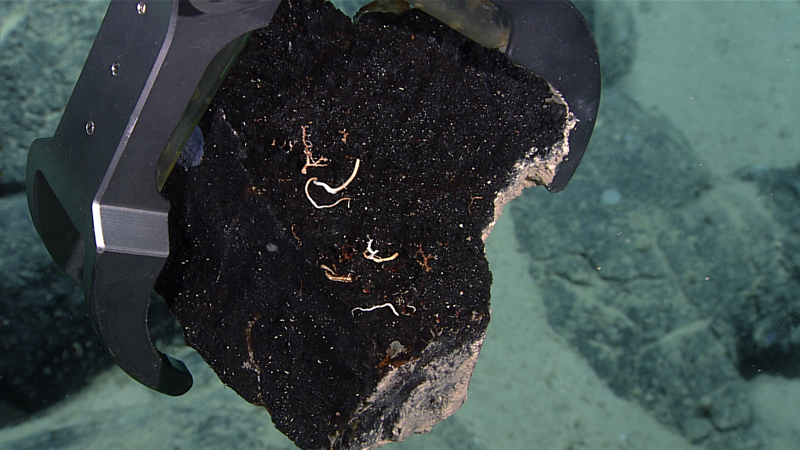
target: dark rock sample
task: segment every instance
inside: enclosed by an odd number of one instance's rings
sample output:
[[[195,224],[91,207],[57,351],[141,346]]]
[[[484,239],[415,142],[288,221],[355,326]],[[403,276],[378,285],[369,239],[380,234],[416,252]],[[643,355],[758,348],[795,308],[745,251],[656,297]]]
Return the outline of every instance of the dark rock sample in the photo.
[[[776,242],[791,243],[756,203],[722,194],[712,184],[710,174],[693,154],[691,144],[668,120],[651,110],[646,110],[620,91],[606,89],[590,152],[570,185],[558,198],[535,192],[525,193],[511,207],[520,244],[532,257],[530,272],[543,294],[548,320],[592,365],[619,396],[637,401],[657,419],[710,449],[757,449],[765,430],[754,419],[746,379],[758,371],[771,370],[763,363],[776,354],[785,362],[797,350],[798,284],[788,257],[777,250]],[[777,208],[798,219],[797,195],[788,175],[769,177],[783,187],[786,200]]]
[[[197,349],[224,382],[248,401],[268,408],[277,427],[302,448],[372,448],[425,431],[456,411],[464,401],[471,374],[488,325],[491,275],[484,253],[484,241],[504,204],[528,184],[546,184],[567,151],[565,137],[574,124],[566,106],[545,81],[508,61],[500,52],[483,49],[425,15],[414,12],[400,16],[368,14],[356,25],[324,1],[284,1],[269,27],[254,34],[200,124],[206,142],[202,164],[191,169],[175,168],[164,192],[170,201],[170,258],[156,286],[183,327],[187,344]]]

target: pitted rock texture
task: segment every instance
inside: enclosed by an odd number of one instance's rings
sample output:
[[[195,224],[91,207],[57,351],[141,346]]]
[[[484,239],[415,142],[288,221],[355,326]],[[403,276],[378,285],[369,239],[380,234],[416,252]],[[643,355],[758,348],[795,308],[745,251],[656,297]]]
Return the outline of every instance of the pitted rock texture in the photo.
[[[328,3],[314,0],[284,1],[268,27],[255,33],[200,123],[206,145],[200,166],[174,169],[165,191],[170,201],[170,257],[156,287],[184,328],[185,341],[202,355],[224,382],[247,400],[268,409],[276,426],[302,448],[372,448],[425,431],[460,408],[488,325],[491,276],[482,241],[495,219],[498,198],[525,182],[528,166],[566,151],[566,137],[572,122],[568,109],[544,80],[511,62],[499,51],[482,48],[426,15],[413,11],[405,15],[365,14],[355,26]]]

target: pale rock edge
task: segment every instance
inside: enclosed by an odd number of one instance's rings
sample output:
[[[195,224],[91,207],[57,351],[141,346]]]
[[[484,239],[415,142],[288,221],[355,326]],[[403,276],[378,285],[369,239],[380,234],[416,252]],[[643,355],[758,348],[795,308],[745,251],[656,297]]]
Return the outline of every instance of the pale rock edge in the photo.
[[[566,158],[570,151],[569,144],[569,136],[571,131],[576,125],[578,120],[570,110],[566,102],[560,92],[550,85],[550,89],[553,95],[548,101],[561,104],[566,107],[566,122],[561,139],[556,143],[550,151],[546,153],[546,157],[534,156],[539,149],[533,146],[524,158],[516,163],[512,177],[512,181],[507,188],[499,192],[494,200],[494,218],[483,231],[481,239],[485,242],[501,215],[506,204],[520,195],[525,188],[540,185],[547,185],[551,184],[562,161]]]

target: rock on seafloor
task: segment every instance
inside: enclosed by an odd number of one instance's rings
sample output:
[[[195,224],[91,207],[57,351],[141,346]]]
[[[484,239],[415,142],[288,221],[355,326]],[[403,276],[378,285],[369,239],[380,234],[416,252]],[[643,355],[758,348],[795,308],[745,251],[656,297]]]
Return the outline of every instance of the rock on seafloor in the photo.
[[[800,169],[747,168],[741,176],[757,184],[764,200],[728,195],[728,188],[742,193],[735,181],[716,182],[701,159],[694,154],[693,143],[658,110],[645,108],[623,91],[615,87],[603,91],[603,104],[593,136],[591,157],[585,159],[568,189],[557,197],[527,191],[509,208],[521,248],[531,256],[529,271],[542,295],[549,325],[591,364],[596,372],[619,397],[635,401],[661,423],[682,434],[689,441],[710,450],[764,449],[776,430],[755,413],[753,391],[747,380],[768,374],[790,377],[800,373],[800,322],[798,253],[800,224]]]
[[[481,48],[431,18],[414,11],[400,15],[365,14],[356,25],[324,1],[284,1],[269,26],[254,33],[199,125],[206,141],[201,165],[173,170],[164,192],[170,201],[170,257],[156,286],[181,324],[187,344],[196,349],[224,382],[249,402],[267,407],[277,428],[302,448],[372,448],[428,430],[461,407],[488,324],[491,278],[483,243],[505,204],[529,184],[545,184],[568,151],[566,137],[575,123],[566,105],[546,81],[507,60],[500,52]]]

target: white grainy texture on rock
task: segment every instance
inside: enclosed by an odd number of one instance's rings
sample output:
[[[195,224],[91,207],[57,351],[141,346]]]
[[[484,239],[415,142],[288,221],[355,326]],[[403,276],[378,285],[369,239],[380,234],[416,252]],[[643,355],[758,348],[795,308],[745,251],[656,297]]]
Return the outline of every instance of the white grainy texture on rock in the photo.
[[[385,408],[398,411],[387,420],[363,435],[351,448],[355,449],[368,448],[373,450],[391,442],[402,442],[415,433],[428,433],[439,422],[453,415],[466,401],[469,384],[480,349],[485,338],[485,333],[474,341],[454,350],[439,340],[430,344],[419,360],[408,363],[392,371],[382,379],[371,396],[365,401],[365,405],[355,414],[351,423],[354,427],[365,417],[373,417],[379,411]],[[391,427],[391,440],[383,439],[387,427]],[[333,443],[337,437],[331,437]]]
[[[512,175],[513,180],[507,188],[499,192],[494,200],[494,216],[492,221],[483,231],[482,238],[484,243],[503,212],[505,205],[512,200],[522,194],[523,189],[540,185],[548,186],[553,181],[559,166],[570,153],[569,140],[570,133],[575,127],[578,122],[573,113],[569,111],[569,107],[561,94],[551,86],[553,96],[550,101],[566,106],[566,124],[563,130],[563,137],[542,157],[537,155],[540,149],[532,148],[528,157],[518,162]]]

